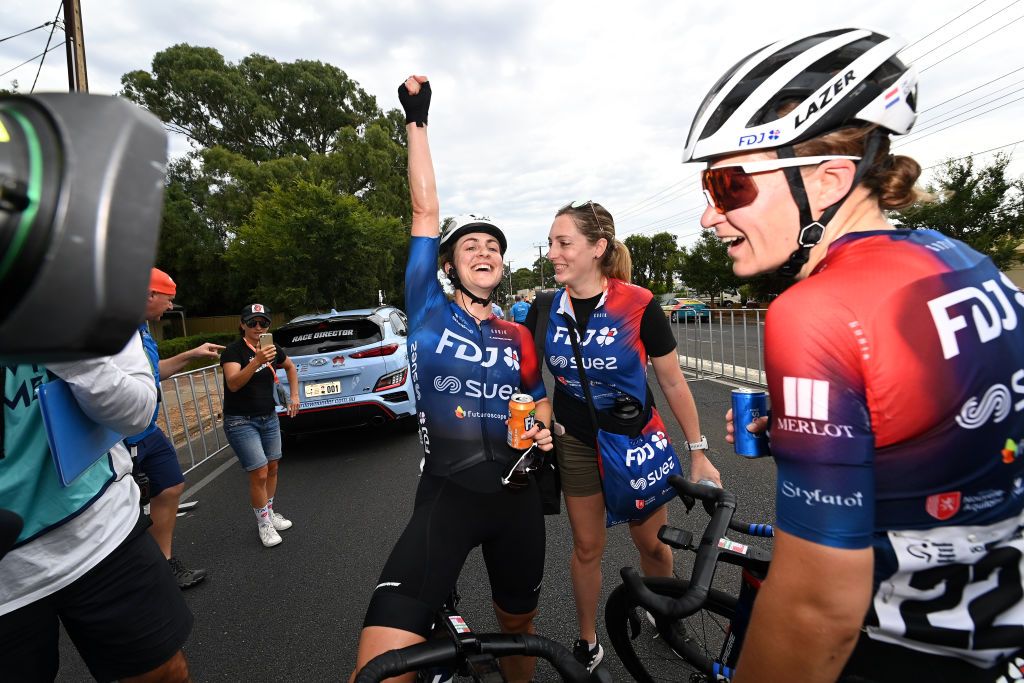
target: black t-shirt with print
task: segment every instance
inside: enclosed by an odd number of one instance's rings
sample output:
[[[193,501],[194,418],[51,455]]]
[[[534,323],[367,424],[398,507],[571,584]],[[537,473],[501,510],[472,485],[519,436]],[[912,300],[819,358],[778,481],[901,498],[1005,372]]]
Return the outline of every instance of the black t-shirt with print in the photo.
[[[274,385],[274,370],[265,365],[258,369],[247,383],[236,391],[228,389],[226,375],[224,381],[224,400],[223,411],[225,415],[254,416],[271,414],[275,412]],[[255,356],[255,352],[242,338],[227,346],[221,354],[220,362],[222,366],[228,362],[237,363],[244,369]],[[281,348],[277,346],[277,354],[274,361],[275,366],[282,365],[288,357]]]

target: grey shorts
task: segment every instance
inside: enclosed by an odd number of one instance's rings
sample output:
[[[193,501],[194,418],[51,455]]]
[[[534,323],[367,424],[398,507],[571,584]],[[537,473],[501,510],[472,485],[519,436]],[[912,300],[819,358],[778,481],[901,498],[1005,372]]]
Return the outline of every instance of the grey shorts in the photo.
[[[569,434],[565,433],[554,437],[562,489],[564,495],[581,497],[597,494],[603,492],[598,466],[597,453],[594,448],[583,443]]]

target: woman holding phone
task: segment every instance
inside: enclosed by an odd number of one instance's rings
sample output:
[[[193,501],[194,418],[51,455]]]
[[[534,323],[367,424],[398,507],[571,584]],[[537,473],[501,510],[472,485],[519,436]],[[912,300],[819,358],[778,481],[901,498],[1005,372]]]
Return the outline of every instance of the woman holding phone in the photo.
[[[275,546],[283,541],[277,532],[290,528],[293,523],[274,511],[273,505],[278,481],[278,465],[282,455],[279,422],[275,409],[276,368],[285,368],[291,393],[285,413],[292,418],[299,409],[298,383],[296,367],[290,358],[273,344],[270,333],[270,309],[264,305],[255,303],[243,308],[240,322],[241,338],[225,348],[221,355],[224,379],[224,428],[228,441],[249,477],[250,501],[257,520],[260,539],[265,547]]]

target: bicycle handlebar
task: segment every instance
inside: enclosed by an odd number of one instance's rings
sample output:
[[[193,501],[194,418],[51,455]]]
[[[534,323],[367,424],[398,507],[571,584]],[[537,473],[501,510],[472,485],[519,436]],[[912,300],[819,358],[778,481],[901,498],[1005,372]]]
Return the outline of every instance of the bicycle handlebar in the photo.
[[[542,658],[551,664],[564,680],[573,683],[601,682],[608,679],[596,670],[592,675],[572,655],[566,648],[551,640],[531,634],[477,634],[478,648],[474,653],[497,656],[534,656]],[[428,641],[400,649],[387,652],[374,658],[361,669],[355,679],[355,683],[376,683],[390,677],[419,670],[434,665],[454,663],[461,651],[453,641],[445,639],[433,639]]]
[[[736,507],[736,496],[726,490],[692,483],[679,475],[671,475],[668,480],[681,497],[701,500],[714,505],[710,511],[711,517],[697,550],[690,584],[683,596],[675,599],[660,595],[647,588],[637,571],[631,567],[624,567],[620,572],[622,579],[639,604],[652,613],[672,619],[677,619],[691,614],[703,605],[709,593],[719,555],[723,552],[718,543],[730,526]]]

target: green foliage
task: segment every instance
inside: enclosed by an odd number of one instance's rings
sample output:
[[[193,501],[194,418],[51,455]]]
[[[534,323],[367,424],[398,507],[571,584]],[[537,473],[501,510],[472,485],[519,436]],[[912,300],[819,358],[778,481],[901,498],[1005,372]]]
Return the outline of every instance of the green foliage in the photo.
[[[661,232],[649,237],[644,235],[631,235],[624,240],[625,245],[629,248],[633,266],[632,271],[632,280],[634,284],[647,288],[656,294],[668,292],[673,289],[673,278],[672,265],[677,257],[678,251],[676,236],[666,232]]]
[[[532,289],[538,285],[539,281],[537,272],[528,268],[520,268],[512,272],[513,290],[518,291],[524,289]],[[550,271],[550,264],[548,268]]]
[[[976,169],[972,158],[948,161],[936,172],[934,181],[927,186],[928,191],[937,197],[935,202],[916,204],[899,212],[893,212],[893,219],[903,227],[935,229],[964,242],[980,252],[989,256],[1001,270],[1005,270],[1024,260],[1024,253],[1017,249],[1024,242],[1024,178],[1008,179],[1006,171],[1011,159],[1010,155],[998,154],[990,165]]]
[[[162,340],[157,343],[159,358],[164,359],[172,357],[208,342],[226,346],[239,338],[239,334],[235,332],[227,333],[207,333]],[[205,359],[200,366],[208,365],[213,362]]]
[[[123,95],[147,108],[169,125],[172,130],[183,134],[202,148],[219,146],[257,161],[293,155],[326,154],[341,150],[339,132],[347,128],[356,129],[381,116],[374,97],[365,92],[339,68],[318,61],[300,60],[290,63],[281,63],[263,55],[253,54],[234,64],[228,63],[216,49],[179,44],[155,54],[151,72],[137,70],[122,76]]]
[[[718,240],[712,231],[703,231],[699,239],[691,248],[683,250],[678,261],[678,275],[685,284],[703,294],[720,298],[723,290],[732,290],[738,287],[741,282],[733,273],[731,260],[728,255],[726,246]]]
[[[531,270],[531,274],[532,280],[528,286],[532,288],[537,286],[542,282],[542,289],[556,288],[559,286],[555,280],[554,275],[554,269],[552,263],[546,258],[540,257],[535,260]],[[543,278],[540,277],[543,273]]]
[[[122,76],[123,95],[157,114],[169,129],[186,135],[193,144],[193,152],[169,165],[165,210],[157,263],[182,284],[177,300],[193,315],[235,310],[259,288],[253,273],[240,265],[265,262],[263,254],[242,254],[259,243],[235,244],[261,199],[271,196],[279,207],[277,219],[292,227],[305,222],[309,213],[297,196],[285,196],[296,188],[316,186],[338,198],[349,197],[378,219],[395,219],[407,223],[411,215],[406,179],[405,117],[396,109],[382,113],[374,99],[337,67],[315,61],[280,63],[264,55],[253,54],[236,64],[226,62],[216,49],[179,44],[154,55],[151,72],[137,70]],[[391,302],[402,294],[400,267],[384,278],[378,273],[354,279],[345,291],[334,289],[320,297],[308,293],[320,285],[309,280],[307,268],[275,268],[297,279],[275,279],[273,296],[265,300],[296,305],[295,312],[306,312],[303,302],[324,298],[335,300],[357,299],[360,306],[376,301],[378,287],[386,290]],[[399,245],[387,243],[392,252],[404,258],[407,239]],[[332,254],[324,260],[362,257],[358,249],[350,254]],[[353,287],[374,285],[355,295]]]
[[[248,285],[251,298],[267,302],[271,307],[293,312],[364,307],[377,303],[377,289],[383,289],[393,303],[401,299],[403,270],[399,264],[404,263],[408,250],[408,236],[399,219],[376,216],[354,196],[337,194],[328,182],[313,183],[303,179],[297,179],[284,186],[275,186],[255,200],[252,214],[240,227],[226,254],[228,262]]]

